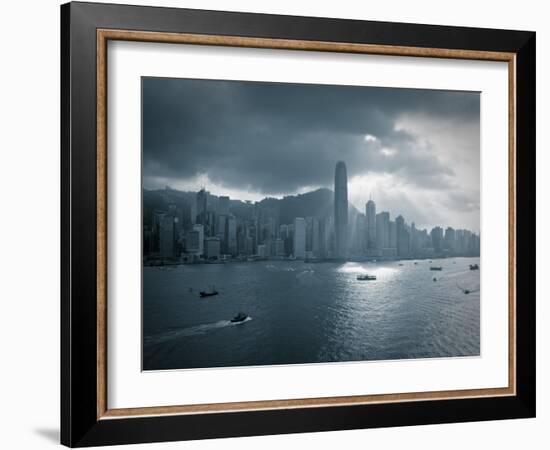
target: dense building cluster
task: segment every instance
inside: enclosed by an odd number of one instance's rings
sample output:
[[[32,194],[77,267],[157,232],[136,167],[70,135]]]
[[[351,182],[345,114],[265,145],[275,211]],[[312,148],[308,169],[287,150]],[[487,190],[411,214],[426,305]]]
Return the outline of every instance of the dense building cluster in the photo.
[[[178,199],[175,191],[168,188],[163,194],[168,208],[151,211],[150,221],[144,221],[143,243],[145,261],[216,262],[233,260],[282,259],[306,259],[313,260],[336,259],[391,259],[424,258],[443,256],[478,256],[480,251],[480,236],[468,230],[437,227],[430,229],[417,229],[414,222],[409,225],[400,214],[392,221],[389,212],[384,211],[377,213],[375,201],[369,200],[365,206],[365,213],[351,213],[348,206],[346,166],[344,162],[338,162],[335,168],[333,213],[317,216],[295,217],[287,223],[282,223],[278,209],[259,202],[237,202],[226,196],[215,196],[203,189],[184,199]]]

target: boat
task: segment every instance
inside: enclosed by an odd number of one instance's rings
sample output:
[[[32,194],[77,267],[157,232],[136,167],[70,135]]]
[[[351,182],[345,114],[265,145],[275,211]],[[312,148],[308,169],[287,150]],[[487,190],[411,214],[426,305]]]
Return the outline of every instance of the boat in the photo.
[[[457,283],[457,286],[463,293],[467,295],[471,293],[473,293],[479,291],[479,288],[475,289],[464,288],[460,286]]]
[[[431,266],[430,269],[432,271],[441,271],[442,269],[442,267],[440,266]]]
[[[213,296],[218,295],[219,293],[213,286],[212,289],[209,291],[200,291],[199,294],[201,298]]]
[[[234,323],[242,322],[248,318],[248,315],[245,314],[241,312],[239,312],[235,317],[231,319],[231,322]]]
[[[397,264],[400,266],[404,266],[404,264],[402,263]]]
[[[359,274],[361,275],[357,275],[357,280],[362,281],[373,281],[377,279],[378,278],[374,275],[364,274]]]
[[[470,264],[469,266],[470,270],[479,270],[479,265],[477,264]]]

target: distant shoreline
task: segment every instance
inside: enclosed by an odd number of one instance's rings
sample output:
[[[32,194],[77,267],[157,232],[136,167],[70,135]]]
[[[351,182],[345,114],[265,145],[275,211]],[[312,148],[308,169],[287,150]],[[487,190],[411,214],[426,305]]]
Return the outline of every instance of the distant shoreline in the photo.
[[[399,262],[405,262],[441,260],[457,258],[479,258],[481,255],[454,255],[450,256],[417,257],[403,258],[350,258],[340,259],[336,258],[314,259],[295,259],[271,257],[266,257],[247,259],[233,259],[227,260],[187,262],[168,260],[154,260],[147,262],[143,262],[142,267],[158,267],[188,265],[194,266],[199,265],[219,265],[239,263],[277,262],[301,262],[310,264],[329,263],[370,263]]]

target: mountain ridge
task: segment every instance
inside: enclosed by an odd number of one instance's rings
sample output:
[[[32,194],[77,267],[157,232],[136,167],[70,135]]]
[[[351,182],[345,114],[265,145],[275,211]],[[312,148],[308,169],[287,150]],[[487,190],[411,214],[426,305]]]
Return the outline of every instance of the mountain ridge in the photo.
[[[284,224],[292,223],[295,217],[331,217],[334,213],[334,192],[327,188],[319,188],[305,193],[285,196],[281,198],[268,197],[256,202],[248,202],[234,199],[230,199],[230,212],[241,219],[250,219],[257,207],[276,210],[279,217],[279,223]],[[143,216],[144,224],[150,223],[152,212],[156,210],[167,211],[170,204],[176,204],[186,215],[190,214],[191,206],[196,197],[196,192],[190,191],[182,191],[169,188],[153,190],[143,189]],[[353,220],[360,212],[349,202],[349,217]],[[208,200],[215,204],[219,201],[219,196],[211,193]]]

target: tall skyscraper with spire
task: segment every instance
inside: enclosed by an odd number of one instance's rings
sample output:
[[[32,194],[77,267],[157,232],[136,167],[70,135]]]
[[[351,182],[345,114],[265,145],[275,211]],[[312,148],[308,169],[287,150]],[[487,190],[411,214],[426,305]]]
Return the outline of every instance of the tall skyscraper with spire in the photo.
[[[345,163],[342,161],[338,161],[335,169],[334,190],[334,221],[335,243],[335,257],[340,258],[345,258],[347,254],[348,211],[347,173]]]

